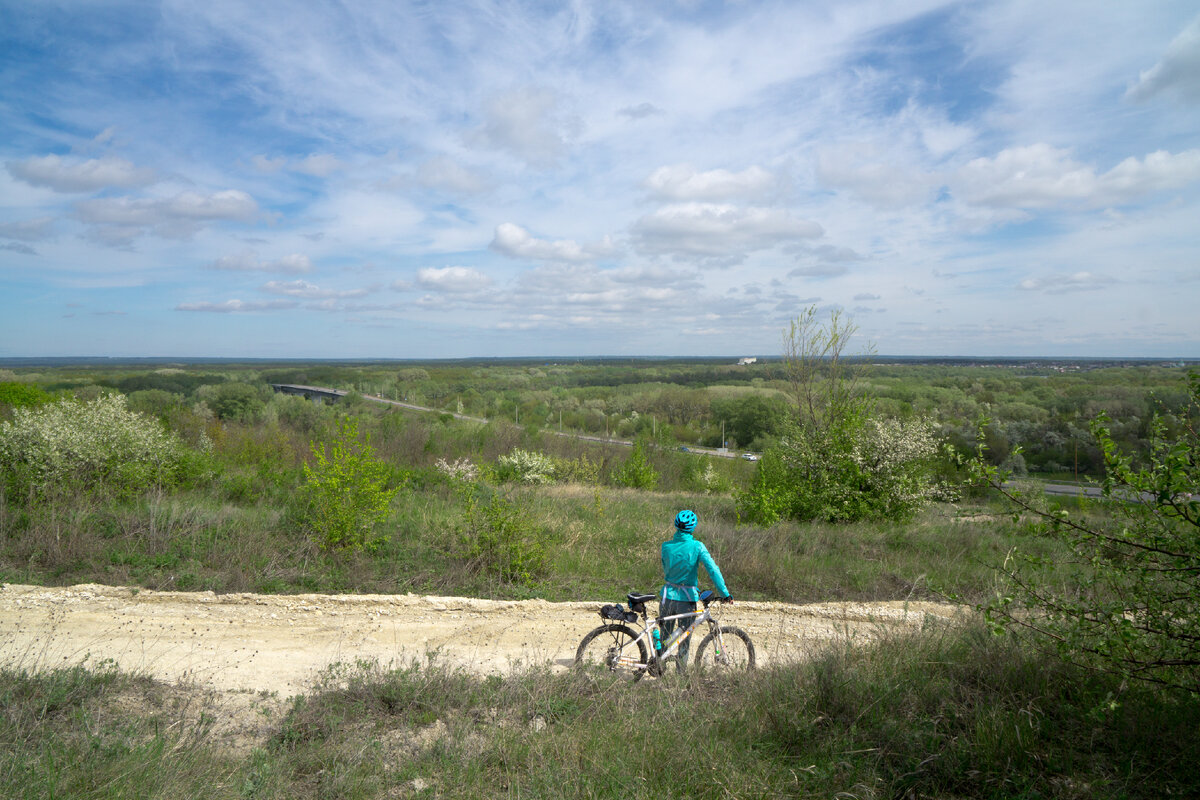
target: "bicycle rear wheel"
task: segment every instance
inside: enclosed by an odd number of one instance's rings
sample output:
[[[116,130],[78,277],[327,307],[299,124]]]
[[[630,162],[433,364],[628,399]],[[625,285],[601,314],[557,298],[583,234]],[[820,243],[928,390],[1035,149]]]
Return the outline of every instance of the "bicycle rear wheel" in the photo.
[[[755,649],[749,635],[741,629],[733,626],[721,626],[703,639],[698,648],[695,661],[697,669],[704,672],[737,671],[753,670],[755,666]]]
[[[639,680],[645,673],[648,657],[646,646],[629,627],[617,624],[605,624],[588,633],[578,647],[574,665],[578,669],[605,671],[631,682]]]

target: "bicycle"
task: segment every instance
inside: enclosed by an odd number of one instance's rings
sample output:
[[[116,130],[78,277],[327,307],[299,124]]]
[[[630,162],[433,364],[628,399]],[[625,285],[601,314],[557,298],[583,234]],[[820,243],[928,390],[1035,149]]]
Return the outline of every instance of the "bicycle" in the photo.
[[[681,646],[706,623],[709,631],[696,650],[695,661],[700,671],[751,670],[755,669],[755,648],[748,634],[738,627],[718,624],[709,606],[716,598],[709,589],[699,595],[703,610],[666,617],[650,617],[646,604],[658,596],[651,594],[628,593],[629,611],[619,604],[604,606],[599,613],[602,618],[610,621],[589,632],[578,646],[574,663],[577,668],[597,668],[606,670],[635,683],[647,674],[661,676],[667,663],[675,659]],[[654,634],[665,620],[681,621],[690,617],[694,618],[691,626],[685,629],[679,623],[668,640],[656,647]]]

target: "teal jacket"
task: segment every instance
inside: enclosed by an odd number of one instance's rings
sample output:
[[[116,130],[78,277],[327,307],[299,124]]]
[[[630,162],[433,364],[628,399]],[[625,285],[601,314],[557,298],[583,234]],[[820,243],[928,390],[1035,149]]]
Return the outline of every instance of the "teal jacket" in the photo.
[[[695,539],[692,534],[676,530],[674,537],[662,544],[661,551],[665,583],[660,597],[667,599],[694,602],[699,599],[698,582],[698,566],[703,564],[717,591],[723,596],[728,596],[729,592],[718,567],[703,543]]]

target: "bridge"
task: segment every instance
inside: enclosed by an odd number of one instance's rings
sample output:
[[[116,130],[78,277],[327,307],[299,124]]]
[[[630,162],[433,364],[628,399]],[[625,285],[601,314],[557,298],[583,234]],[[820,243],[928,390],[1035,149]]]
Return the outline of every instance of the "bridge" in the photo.
[[[275,392],[284,394],[299,395],[318,403],[328,402],[333,403],[348,395],[348,391],[322,387],[287,384],[269,384]]]

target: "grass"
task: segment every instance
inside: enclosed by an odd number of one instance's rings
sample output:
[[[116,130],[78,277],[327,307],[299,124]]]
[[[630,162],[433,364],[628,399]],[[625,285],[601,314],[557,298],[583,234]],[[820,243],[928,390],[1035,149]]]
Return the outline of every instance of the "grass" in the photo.
[[[617,687],[600,677],[535,669],[482,679],[431,660],[388,669],[372,663],[333,666],[287,709],[253,750],[239,754],[222,753],[204,734],[203,722],[172,726],[171,711],[148,703],[114,713],[115,697],[139,680],[105,668],[59,670],[37,675],[0,670],[0,697],[7,712],[0,723],[0,793],[7,797],[379,798],[384,797],[755,797],[1156,798],[1200,793],[1197,697],[1161,695],[1067,665],[1015,641],[971,628],[933,631],[868,646],[843,646],[802,663],[714,682],[688,676]]]
[[[231,796],[238,767],[204,744],[205,721],[184,728],[176,708],[155,706],[152,700],[158,687],[148,679],[119,672],[107,663],[90,668],[79,666],[34,673],[11,667],[0,668],[0,768],[0,796],[11,798],[161,798]],[[124,699],[132,695],[147,699],[135,713],[128,714]]]
[[[836,524],[784,522],[768,528],[739,524],[732,499],[726,495],[648,492],[595,486],[503,487],[494,490],[510,500],[517,516],[516,550],[536,548],[543,556],[540,568],[526,580],[504,581],[485,563],[465,558],[468,515],[462,495],[437,482],[407,487],[393,502],[382,546],[374,552],[324,552],[290,521],[287,501],[266,496],[253,503],[237,503],[201,489],[125,500],[78,498],[23,507],[0,503],[0,581],[57,585],[94,582],[156,589],[266,592],[415,593],[465,595],[503,599],[539,597],[554,601],[618,597],[631,590],[652,590],[660,580],[659,544],[671,534],[670,519],[679,508],[694,508],[702,519],[698,534],[714,555],[731,589],[740,597],[801,603],[846,600],[872,601],[935,598],[948,591],[970,602],[989,596],[996,566],[1015,545],[1036,555],[1054,556],[1059,542],[1030,534],[1026,524],[993,514],[989,506],[935,506],[911,523]]]

